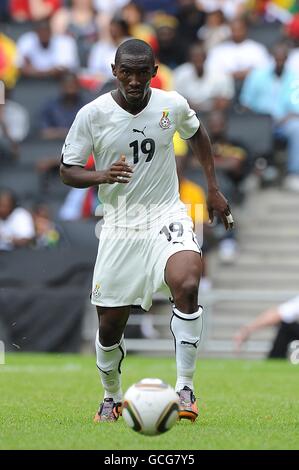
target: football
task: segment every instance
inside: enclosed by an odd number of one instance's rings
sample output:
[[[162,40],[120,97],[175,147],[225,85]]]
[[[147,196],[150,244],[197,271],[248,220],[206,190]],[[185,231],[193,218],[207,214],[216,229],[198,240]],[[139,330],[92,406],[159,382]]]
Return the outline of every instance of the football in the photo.
[[[128,426],[135,431],[145,435],[155,435],[163,433],[167,431],[174,425],[178,418],[179,403],[178,396],[175,391],[171,386],[159,379],[153,379],[147,378],[131,386],[125,394],[124,398],[122,415]]]

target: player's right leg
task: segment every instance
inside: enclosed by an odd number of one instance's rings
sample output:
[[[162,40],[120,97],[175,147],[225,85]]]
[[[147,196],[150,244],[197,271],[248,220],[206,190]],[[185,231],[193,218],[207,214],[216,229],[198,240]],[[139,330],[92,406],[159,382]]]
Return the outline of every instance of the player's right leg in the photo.
[[[120,307],[103,307],[97,306],[97,310],[99,321],[99,329],[97,332],[95,344],[96,349],[97,365],[104,390],[104,398],[94,418],[94,422],[105,421],[116,421],[121,413],[122,398],[121,381],[121,365],[126,353],[123,334],[130,312],[130,306]]]

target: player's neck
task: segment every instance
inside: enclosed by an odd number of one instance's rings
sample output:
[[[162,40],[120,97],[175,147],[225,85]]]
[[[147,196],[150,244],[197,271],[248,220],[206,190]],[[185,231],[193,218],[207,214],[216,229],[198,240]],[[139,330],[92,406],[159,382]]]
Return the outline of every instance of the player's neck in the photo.
[[[112,91],[112,96],[118,105],[131,114],[135,115],[140,113],[147,105],[150,99],[152,91],[153,90],[149,89],[143,100],[135,104],[129,103],[122,94],[119,89]]]

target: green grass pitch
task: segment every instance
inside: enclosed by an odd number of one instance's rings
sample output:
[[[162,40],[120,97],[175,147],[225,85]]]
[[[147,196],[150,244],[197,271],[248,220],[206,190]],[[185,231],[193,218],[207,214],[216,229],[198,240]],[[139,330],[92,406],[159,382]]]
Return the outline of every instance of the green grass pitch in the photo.
[[[299,418],[298,379],[299,367],[283,361],[199,360],[196,377],[196,390],[199,397],[200,416],[195,425],[184,421],[178,422],[168,433],[152,437],[142,436],[127,428],[122,418],[116,423],[93,424],[92,418],[102,395],[94,358],[85,356],[12,354],[6,356],[6,365],[0,365],[0,449],[79,449],[132,450],[138,449],[161,450],[226,449],[299,449]],[[123,389],[144,377],[158,377],[174,385],[175,377],[175,364],[173,359],[128,356],[123,366]]]

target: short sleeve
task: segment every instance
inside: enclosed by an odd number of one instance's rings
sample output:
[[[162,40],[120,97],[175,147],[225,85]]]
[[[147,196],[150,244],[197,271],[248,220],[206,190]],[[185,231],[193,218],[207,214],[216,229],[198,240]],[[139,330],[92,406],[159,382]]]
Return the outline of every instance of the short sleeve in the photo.
[[[285,303],[281,304],[278,308],[278,310],[282,320],[286,323],[292,323],[299,320],[299,296],[296,296],[296,297]]]
[[[75,165],[84,167],[87,162],[88,158],[93,151],[93,142],[89,118],[89,114],[88,110],[85,105],[78,113],[69,131],[64,144],[62,151],[61,160],[63,164],[70,165]]]
[[[180,135],[184,139],[188,139],[192,137],[196,132],[200,126],[200,122],[196,115],[195,111],[191,109],[186,99],[177,93],[176,92],[177,100],[177,125],[176,129]]]

